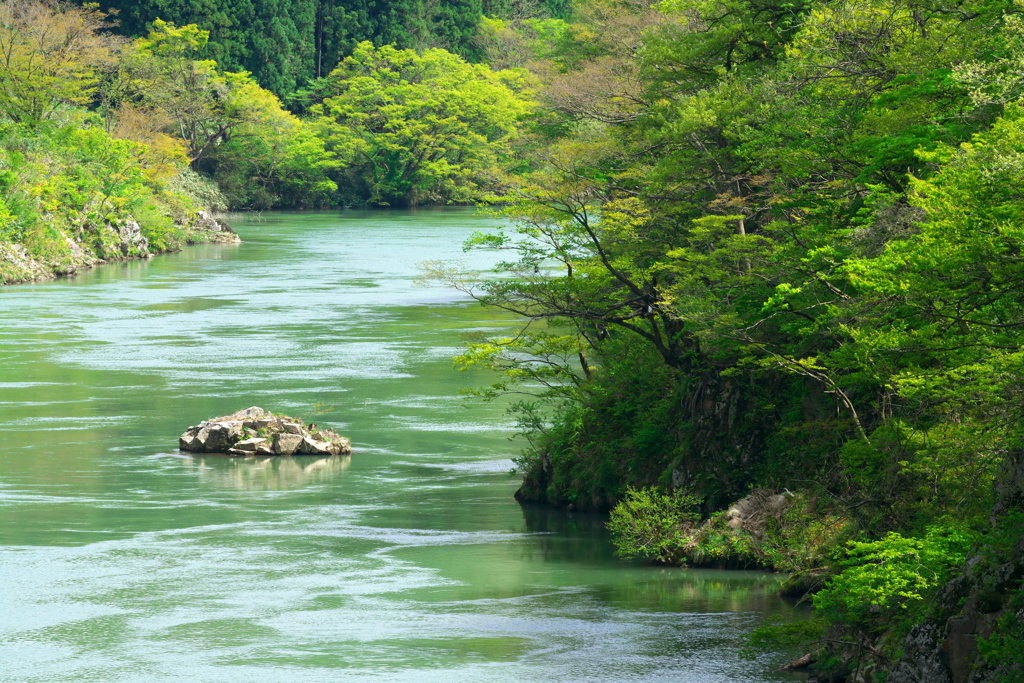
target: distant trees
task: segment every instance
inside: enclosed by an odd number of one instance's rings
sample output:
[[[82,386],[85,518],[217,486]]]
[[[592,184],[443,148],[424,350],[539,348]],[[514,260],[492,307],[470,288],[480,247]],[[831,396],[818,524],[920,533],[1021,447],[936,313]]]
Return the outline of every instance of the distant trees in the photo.
[[[184,143],[190,165],[213,176],[222,186],[233,205],[265,208],[284,202],[306,206],[327,203],[335,184],[324,175],[327,167],[336,165],[327,155],[322,144],[298,118],[284,110],[278,97],[258,85],[247,72],[222,72],[214,61],[197,59],[209,36],[194,25],[180,27],[157,19],[149,35],[123,49],[119,73],[110,80],[110,102],[118,105],[109,115],[116,118],[140,115]]]
[[[513,14],[520,5],[532,5],[538,12],[562,17],[568,10],[568,0],[545,0],[541,3],[521,0],[391,0],[385,3],[374,0],[210,0],[200,3],[189,0],[104,0],[102,7],[117,11],[118,31],[129,37],[145,36],[156,18],[180,25],[196,24],[198,28],[209,32],[209,43],[204,47],[200,57],[216,61],[224,69],[249,72],[260,85],[284,97],[299,87],[327,74],[363,40],[379,45],[394,44],[399,48],[425,49],[442,48],[467,58],[480,58],[474,38],[481,16]]]
[[[496,72],[483,65],[473,65],[441,49],[418,52],[386,46],[377,48],[366,41],[332,73],[325,86],[329,96],[312,108],[317,132],[344,168],[342,185],[352,193],[348,199],[382,205],[405,205],[428,202],[465,201],[475,198],[480,187],[495,184],[502,160],[510,154],[509,144],[523,116],[532,108],[526,92],[525,72]]]
[[[33,125],[50,118],[64,104],[84,104],[90,101],[98,83],[101,68],[113,61],[113,47],[120,41],[99,31],[108,26],[106,15],[91,5],[76,7],[49,0],[4,0],[0,5],[0,112],[13,121]]]
[[[139,39],[124,51],[120,67],[125,72],[123,80],[125,84],[120,95],[122,101],[160,111],[172,122],[174,131],[187,145],[191,162],[196,163],[216,147],[238,133],[243,126],[256,127],[274,117],[287,115],[276,96],[260,87],[247,73],[221,72],[213,60],[196,60],[196,55],[208,41],[208,34],[193,25],[177,27],[170,23],[157,20],[148,36]]]
[[[181,26],[155,18],[147,34],[130,42],[110,34],[111,18],[93,6],[62,5],[50,0],[11,0],[0,3],[0,114],[13,122],[33,126],[65,109],[91,105],[97,109],[107,133],[138,144],[136,157],[150,183],[174,178],[184,163],[217,182],[233,207],[307,206],[333,204],[409,205],[427,202],[473,201],[502,183],[503,166],[512,156],[510,143],[531,107],[527,71],[495,71],[438,48],[420,52],[364,42],[329,75],[315,80],[304,93],[307,116],[301,119],[284,109],[280,99],[245,71],[231,71],[206,56],[211,50],[210,33],[194,24]],[[336,195],[339,180],[345,191]]]

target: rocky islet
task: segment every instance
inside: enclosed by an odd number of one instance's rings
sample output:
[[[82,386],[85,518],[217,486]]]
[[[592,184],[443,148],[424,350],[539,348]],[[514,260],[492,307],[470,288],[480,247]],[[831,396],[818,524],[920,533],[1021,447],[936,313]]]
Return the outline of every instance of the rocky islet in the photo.
[[[197,453],[223,453],[236,456],[346,455],[351,453],[350,441],[329,429],[319,429],[313,424],[306,425],[302,420],[286,416],[275,415],[259,407],[252,407],[227,416],[212,418],[190,427],[179,437],[179,450]]]

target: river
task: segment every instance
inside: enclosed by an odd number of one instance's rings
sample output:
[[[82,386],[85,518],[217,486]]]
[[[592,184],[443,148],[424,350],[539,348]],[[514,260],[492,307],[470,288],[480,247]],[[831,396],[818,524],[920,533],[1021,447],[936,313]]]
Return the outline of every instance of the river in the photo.
[[[656,568],[614,558],[601,517],[518,505],[511,497],[518,483],[508,474],[517,448],[504,407],[461,398],[459,388],[483,384],[489,377],[451,369],[465,332],[501,330],[506,321],[452,291],[415,286],[416,262],[459,257],[471,268],[488,268],[493,256],[461,253],[460,244],[473,231],[494,224],[465,209],[411,211],[279,212],[233,220],[245,244],[192,246],[180,253],[96,268],[71,279],[0,288],[0,681],[281,681],[394,680],[435,681],[793,681],[795,677],[773,673],[778,657],[744,661],[735,655],[741,636],[772,615],[790,619],[793,608],[772,595],[779,579],[767,573]],[[296,415],[334,426],[353,441],[352,457],[253,459],[192,457],[177,450],[177,435],[191,423],[253,405]]]

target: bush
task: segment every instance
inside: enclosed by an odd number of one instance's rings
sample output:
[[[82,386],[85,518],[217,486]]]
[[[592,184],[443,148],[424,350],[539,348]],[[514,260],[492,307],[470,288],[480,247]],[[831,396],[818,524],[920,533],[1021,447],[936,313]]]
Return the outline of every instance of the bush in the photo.
[[[628,488],[623,500],[612,510],[608,528],[612,532],[618,555],[627,558],[640,557],[667,564],[676,564],[687,559],[683,553],[696,528],[701,515],[683,510],[697,506],[699,499],[678,493],[667,494],[653,488],[641,489]]]

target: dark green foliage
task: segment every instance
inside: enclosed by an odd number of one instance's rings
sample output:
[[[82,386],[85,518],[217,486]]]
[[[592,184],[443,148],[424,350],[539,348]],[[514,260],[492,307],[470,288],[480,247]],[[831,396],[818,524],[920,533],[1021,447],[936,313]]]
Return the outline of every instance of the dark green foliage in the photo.
[[[120,33],[133,37],[147,35],[155,18],[179,25],[195,24],[210,32],[210,41],[200,58],[215,60],[225,71],[249,71],[262,86],[284,97],[294,92],[297,88],[326,75],[363,40],[379,46],[393,44],[400,48],[426,49],[440,47],[476,61],[481,57],[472,41],[482,14],[500,14],[515,11],[515,3],[454,0],[435,2],[424,0],[216,0],[104,0],[102,9],[116,10]],[[549,0],[540,7],[554,16],[564,16],[568,10],[567,0]]]
[[[974,574],[982,577],[982,586],[977,599],[978,611],[987,615],[1001,613],[993,625],[991,635],[979,640],[978,647],[982,662],[998,673],[994,679],[1000,683],[1012,683],[1024,676],[1024,542],[1021,531],[1024,527],[1024,512],[1018,509],[1001,517],[990,532],[982,545],[981,562]]]
[[[290,93],[297,84],[316,76],[317,63],[322,63],[324,54],[340,55],[345,38],[337,35],[337,29],[325,30],[337,21],[345,22],[346,14],[332,3],[315,0],[245,0],[241,2],[217,0],[194,2],[190,0],[110,0],[101,4],[102,9],[117,10],[118,32],[131,37],[143,36],[149,33],[151,23],[157,18],[179,25],[195,24],[210,32],[210,41],[201,57],[214,60],[224,68],[233,71],[249,71],[265,87],[277,93]],[[326,68],[330,69],[337,60],[329,57]]]
[[[607,354],[592,383],[578,400],[565,403],[553,419],[553,424],[535,437],[531,449],[525,454],[521,466],[525,479],[521,497],[562,505],[571,504],[580,509],[607,510],[632,486],[642,486],[670,475],[669,468],[682,441],[674,412],[686,390],[679,382],[677,373],[663,363],[642,345],[625,341],[609,344]]]

